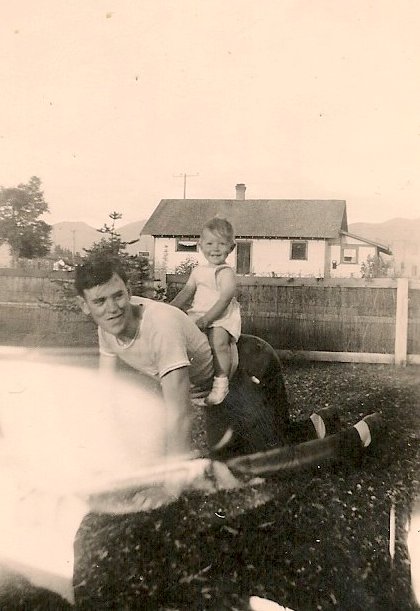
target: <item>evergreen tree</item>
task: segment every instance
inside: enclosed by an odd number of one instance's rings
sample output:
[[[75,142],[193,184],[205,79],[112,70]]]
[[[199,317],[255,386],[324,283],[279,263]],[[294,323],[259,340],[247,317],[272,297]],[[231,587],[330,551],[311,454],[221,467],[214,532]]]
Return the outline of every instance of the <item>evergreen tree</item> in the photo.
[[[116,257],[122,262],[128,277],[131,290],[134,295],[141,295],[144,291],[144,280],[150,277],[150,266],[147,258],[140,255],[131,255],[125,251],[128,246],[137,242],[140,240],[123,241],[120,234],[116,228],[116,222],[122,218],[122,214],[115,211],[108,214],[111,221],[110,225],[106,223],[97,231],[102,234],[102,238],[93,244],[91,248],[84,250],[86,254],[82,261],[100,259],[106,257]]]

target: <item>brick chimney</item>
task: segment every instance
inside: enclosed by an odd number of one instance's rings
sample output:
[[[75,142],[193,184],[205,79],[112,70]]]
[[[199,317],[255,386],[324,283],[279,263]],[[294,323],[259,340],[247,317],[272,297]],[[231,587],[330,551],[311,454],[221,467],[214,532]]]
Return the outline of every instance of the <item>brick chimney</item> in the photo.
[[[245,200],[245,197],[246,185],[242,183],[238,183],[240,184],[236,184],[236,200]]]

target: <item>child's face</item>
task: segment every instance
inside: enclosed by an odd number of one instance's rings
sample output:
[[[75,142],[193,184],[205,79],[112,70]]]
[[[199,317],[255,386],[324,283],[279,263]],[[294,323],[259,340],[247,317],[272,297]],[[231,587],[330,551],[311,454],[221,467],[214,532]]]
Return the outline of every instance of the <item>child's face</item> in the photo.
[[[216,233],[212,233],[209,229],[204,229],[200,242],[200,247],[207,261],[213,265],[219,265],[225,263],[227,257],[232,250],[234,245],[232,243],[229,239]]]

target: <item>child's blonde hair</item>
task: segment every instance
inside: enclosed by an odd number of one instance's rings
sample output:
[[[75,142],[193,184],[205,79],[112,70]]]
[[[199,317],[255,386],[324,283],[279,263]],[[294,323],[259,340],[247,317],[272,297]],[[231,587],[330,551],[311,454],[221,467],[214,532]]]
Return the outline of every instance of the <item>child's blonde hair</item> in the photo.
[[[208,221],[204,224],[201,234],[201,238],[203,235],[205,229],[211,232],[219,235],[225,238],[233,245],[235,244],[235,236],[232,224],[228,220],[224,218],[218,217],[214,217]]]

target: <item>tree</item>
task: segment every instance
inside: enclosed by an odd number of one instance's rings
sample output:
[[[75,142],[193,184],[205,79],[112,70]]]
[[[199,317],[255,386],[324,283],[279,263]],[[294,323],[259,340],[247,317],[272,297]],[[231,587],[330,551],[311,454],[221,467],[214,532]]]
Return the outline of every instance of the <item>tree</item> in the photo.
[[[122,218],[122,214],[115,211],[108,214],[111,221],[111,225],[106,223],[97,231],[102,234],[102,238],[97,242],[94,243],[90,249],[84,249],[86,253],[83,262],[105,257],[116,257],[122,262],[128,277],[131,290],[134,295],[141,295],[144,291],[144,280],[150,277],[150,266],[147,258],[139,255],[131,255],[126,252],[126,247],[139,241],[138,239],[127,241],[123,241],[120,234],[116,228],[116,222]]]
[[[0,244],[7,242],[10,247],[12,256],[15,261],[20,258],[31,259],[37,257],[42,257],[49,253],[51,246],[50,234],[52,227],[38,217],[49,211],[48,206],[41,189],[41,180],[34,175],[27,184],[20,184],[16,187],[0,188]]]
[[[385,261],[378,255],[373,256],[368,254],[367,260],[361,264],[361,274],[362,278],[370,279],[374,278],[385,277],[388,275],[388,271],[390,267],[390,263]]]
[[[73,254],[71,250],[67,248],[59,246],[58,244],[54,246],[54,248],[53,255],[58,258],[67,259],[65,260],[72,261],[73,259]]]
[[[123,241],[116,228],[116,222],[122,218],[122,214],[115,211],[109,214],[111,224],[106,223],[97,231],[102,234],[101,239],[93,244],[91,248],[84,249],[84,256],[80,257],[77,263],[81,264],[110,257],[116,257],[123,265],[127,274],[131,292],[135,295],[141,295],[145,294],[144,280],[150,278],[150,266],[147,258],[139,255],[129,255],[125,250],[128,245],[138,242],[140,240]],[[43,299],[39,302],[43,306],[65,311],[79,311],[79,306],[76,299],[74,289],[74,279],[55,278],[50,281],[57,286],[57,297],[54,303]],[[163,291],[159,288],[154,290],[154,297],[159,300],[164,298]]]

